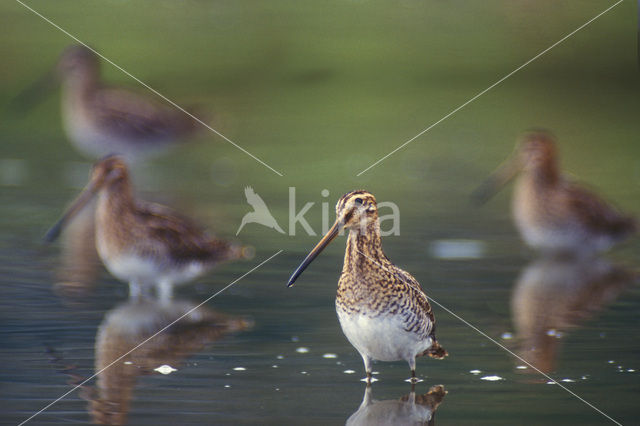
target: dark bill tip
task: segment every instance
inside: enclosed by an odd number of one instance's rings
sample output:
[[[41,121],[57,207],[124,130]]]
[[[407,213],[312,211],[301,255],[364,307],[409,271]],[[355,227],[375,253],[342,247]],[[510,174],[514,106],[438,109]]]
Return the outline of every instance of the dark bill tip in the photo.
[[[477,206],[481,206],[488,202],[495,194],[497,191],[497,185],[494,179],[489,178],[472,191],[470,195],[471,202]]]
[[[302,262],[294,272],[291,276],[286,286],[290,288],[309,265],[326,247],[338,234],[342,227],[342,223],[340,221],[336,221],[329,231],[311,251]]]
[[[47,231],[43,239],[45,243],[51,243],[55,241],[60,235],[62,231],[63,226],[62,221],[58,221],[56,224]]]

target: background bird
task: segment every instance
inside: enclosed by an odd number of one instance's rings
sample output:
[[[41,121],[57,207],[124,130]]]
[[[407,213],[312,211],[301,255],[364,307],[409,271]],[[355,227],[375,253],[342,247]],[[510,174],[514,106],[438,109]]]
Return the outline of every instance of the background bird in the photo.
[[[98,55],[84,45],[71,45],[63,51],[54,70],[48,73],[19,95],[13,102],[13,110],[24,111],[32,106],[56,85],[52,84],[58,81],[62,83],[62,121],[68,137],[79,151],[91,158],[100,158],[110,154],[119,154],[125,157],[130,163],[160,152],[194,135],[199,126],[197,121],[183,111],[145,95],[127,89],[105,85],[100,79],[100,63]]]
[[[636,232],[637,224],[633,217],[623,214],[600,198],[596,193],[573,181],[561,173],[556,149],[555,138],[549,132],[536,130],[526,133],[521,139],[513,156],[494,172],[473,194],[475,199],[483,203],[515,176],[520,174],[515,186],[512,202],[513,219],[525,243],[535,249],[548,252],[580,254],[587,254],[606,250],[616,243]]]
[[[174,286],[191,280],[201,275],[218,263],[250,256],[250,249],[229,241],[222,240],[209,235],[188,219],[180,216],[167,207],[134,199],[128,171],[125,161],[121,156],[109,156],[96,164],[93,169],[90,182],[63,216],[48,232],[45,239],[51,241],[57,238],[63,228],[97,195],[98,199],[96,210],[96,246],[103,263],[114,276],[130,283],[130,292],[133,297],[139,296],[155,285],[161,299],[167,300],[171,298]]]

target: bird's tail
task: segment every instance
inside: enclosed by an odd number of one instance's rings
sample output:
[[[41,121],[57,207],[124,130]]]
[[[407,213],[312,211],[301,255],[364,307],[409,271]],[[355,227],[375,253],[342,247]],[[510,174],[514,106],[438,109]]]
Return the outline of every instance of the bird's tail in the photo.
[[[227,260],[251,260],[255,255],[255,247],[248,245],[242,245],[241,243],[234,241],[228,245]]]
[[[425,351],[420,355],[424,356],[427,355],[430,357],[437,359],[442,359],[447,356],[448,356],[448,352],[436,341],[434,340],[431,346]]]

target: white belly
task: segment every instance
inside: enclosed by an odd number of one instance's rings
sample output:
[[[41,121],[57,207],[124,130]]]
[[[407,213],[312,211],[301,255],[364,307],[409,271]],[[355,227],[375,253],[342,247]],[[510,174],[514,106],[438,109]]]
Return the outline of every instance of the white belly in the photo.
[[[535,249],[546,251],[594,252],[604,251],[610,248],[613,242],[612,238],[604,234],[591,233],[583,229],[580,225],[569,223],[558,225],[549,225],[532,221],[528,221],[522,216],[515,215],[515,221],[518,229],[523,239],[527,245]]]
[[[384,361],[411,360],[430,347],[432,343],[431,338],[421,339],[415,334],[406,331],[400,319],[395,315],[382,315],[375,318],[360,314],[348,314],[337,307],[337,313],[343,332],[351,344],[362,354],[376,360]]]
[[[82,110],[73,110],[70,105],[65,104],[64,107],[63,121],[64,127],[68,137],[75,146],[84,154],[90,157],[99,158],[111,153],[113,149],[113,141],[103,132],[96,128]]]
[[[144,285],[153,285],[163,283],[174,285],[190,281],[205,272],[208,266],[201,262],[189,262],[182,265],[168,265],[160,263],[156,259],[138,256],[136,253],[121,253],[109,256],[109,252],[103,246],[102,239],[97,239],[97,248],[103,262],[111,274],[122,281]]]

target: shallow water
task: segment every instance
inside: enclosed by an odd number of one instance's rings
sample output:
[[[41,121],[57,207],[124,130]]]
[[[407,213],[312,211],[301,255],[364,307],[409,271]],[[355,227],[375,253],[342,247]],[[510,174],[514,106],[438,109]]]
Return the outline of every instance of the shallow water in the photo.
[[[638,239],[626,242],[594,265],[547,263],[524,248],[509,218],[509,188],[480,209],[469,202],[470,191],[511,152],[517,133],[532,126],[545,126],[557,133],[564,166],[628,212],[640,212],[640,133],[634,6],[627,1],[367,173],[355,176],[372,163],[608,6],[601,2],[191,2],[177,9],[172,2],[96,4],[84,11],[74,3],[28,3],[171,98],[199,103],[215,112],[214,127],[285,175],[282,178],[206,130],[200,140],[134,169],[134,182],[141,197],[176,207],[221,236],[233,238],[248,206],[243,189],[250,185],[265,201],[286,234],[248,223],[237,238],[256,248],[255,258],[219,267],[193,284],[178,288],[174,304],[164,307],[127,305],[127,287],[99,268],[86,239],[64,258],[64,241],[49,246],[41,238],[86,180],[91,162],[73,151],[60,126],[56,94],[22,118],[4,113],[0,129],[0,410],[1,423],[18,424],[93,375],[97,368],[205,300],[280,250],[283,252],[198,308],[199,315],[182,321],[32,419],[32,424],[104,421],[103,413],[125,414],[130,424],[344,424],[361,407],[365,386],[361,359],[342,334],[333,307],[345,238],[338,238],[289,290],[284,283],[320,235],[308,235],[299,223],[289,236],[289,187],[295,187],[295,211],[315,202],[305,217],[316,234],[334,218],[333,204],[343,193],[362,186],[400,209],[400,234],[383,238],[387,256],[419,280],[433,302],[439,339],[451,355],[443,361],[419,358],[417,394],[441,383],[447,391],[434,416],[436,424],[605,424],[610,420],[541,374],[517,367],[525,364],[508,351],[528,357],[562,385],[621,424],[637,424],[640,289],[632,280],[640,257]],[[11,36],[0,40],[5,66],[0,80],[1,107],[51,65],[69,40],[17,3],[1,6]],[[398,400],[411,391],[405,362],[375,364],[374,400]],[[113,68],[103,67],[109,81],[135,86]],[[153,370],[166,364],[177,370],[166,375]]]

